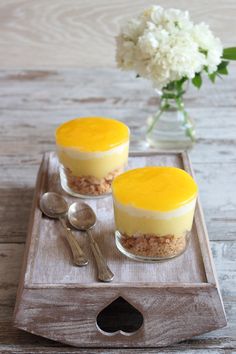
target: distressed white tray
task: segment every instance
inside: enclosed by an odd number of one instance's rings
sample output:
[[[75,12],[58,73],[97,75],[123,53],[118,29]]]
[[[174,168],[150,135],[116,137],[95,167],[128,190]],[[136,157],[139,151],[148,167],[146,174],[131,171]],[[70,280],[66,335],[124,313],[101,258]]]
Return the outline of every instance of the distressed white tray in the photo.
[[[95,265],[85,235],[79,232],[75,232],[81,245],[89,256],[90,262],[88,267],[79,268],[72,265],[70,251],[66,242],[59,222],[43,217],[39,207],[39,198],[45,191],[54,191],[64,195],[70,205],[75,199],[62,191],[58,171],[58,161],[55,153],[48,153],[44,156],[38,175],[27,240],[23,267],[18,292],[14,316],[15,326],[26,331],[76,346],[85,347],[152,347],[163,346],[176,342],[225,326],[226,318],[213,264],[207,233],[200,205],[198,200],[195,214],[191,240],[187,251],[179,257],[170,261],[152,264],[135,262],[121,255],[115,246],[112,201],[111,196],[87,201],[94,209],[98,216],[98,222],[94,231],[94,235],[115,275],[114,282],[107,284],[97,282]],[[103,331],[97,324],[97,315],[112,302],[120,297],[136,308],[143,315],[143,324],[135,333],[125,332],[119,316],[122,312],[122,303],[114,307],[113,321],[117,330],[113,333]],[[192,171],[187,153],[138,153],[129,157],[129,168],[139,167],[147,165],[173,165],[184,169],[192,175]],[[132,320],[132,307],[124,323]]]

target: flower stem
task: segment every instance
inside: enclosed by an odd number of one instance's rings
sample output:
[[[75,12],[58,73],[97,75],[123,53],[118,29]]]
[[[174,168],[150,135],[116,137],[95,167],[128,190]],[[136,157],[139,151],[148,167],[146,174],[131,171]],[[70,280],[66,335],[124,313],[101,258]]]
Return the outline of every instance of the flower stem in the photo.
[[[191,140],[193,143],[195,140],[195,135],[192,123],[189,118],[187,113],[184,107],[184,102],[183,104],[182,96],[178,97],[176,97],[175,100],[176,103],[179,111],[182,112],[184,119],[184,121],[186,129],[186,134]]]
[[[169,106],[168,99],[167,99],[163,97],[162,96],[161,101],[160,110],[156,113],[152,122],[148,128],[147,130],[147,134],[151,133],[153,129],[163,113],[167,110],[168,110]],[[163,99],[165,99],[165,103],[163,105]]]
[[[155,115],[153,120],[151,124],[150,125],[147,130],[147,134],[151,133],[154,127],[161,116],[163,114],[164,110],[160,110],[158,113],[158,114]]]

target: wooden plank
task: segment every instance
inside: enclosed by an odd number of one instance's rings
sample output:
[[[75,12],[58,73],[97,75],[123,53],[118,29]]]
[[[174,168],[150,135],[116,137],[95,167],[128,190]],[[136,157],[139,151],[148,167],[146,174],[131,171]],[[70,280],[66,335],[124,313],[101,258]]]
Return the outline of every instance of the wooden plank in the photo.
[[[93,66],[99,65],[104,67],[114,65],[115,52],[114,37],[118,33],[120,25],[125,20],[136,15],[146,7],[151,5],[149,1],[143,0],[128,2],[121,0],[116,0],[111,3],[107,0],[96,0],[86,3],[81,0],[68,0],[65,4],[63,0],[49,2],[45,0],[39,2],[10,0],[2,0],[0,8],[1,18],[1,37],[0,44],[2,49],[0,59],[1,67],[5,68],[23,66],[21,67],[54,66],[60,67]],[[236,8],[235,3],[229,0],[223,2],[218,0],[202,1],[200,3],[196,0],[189,2],[183,1],[176,4],[175,0],[170,0],[167,7],[175,7],[190,11],[194,20],[199,22],[204,21],[210,24],[215,33],[220,36],[226,46],[234,44],[234,38],[231,30],[234,26],[234,19],[236,15]],[[160,0],[157,4],[167,6],[165,0]]]
[[[0,264],[1,262],[0,271],[0,305],[13,305],[15,298],[17,287],[21,266],[24,250],[24,244],[1,244],[0,247]]]
[[[216,348],[222,348],[229,349],[236,348],[236,341],[235,337],[236,325],[236,317],[235,298],[224,298],[224,302],[227,314],[228,322],[228,326],[224,328],[193,338],[190,340],[177,344],[171,347],[181,350],[185,349]],[[53,342],[45,338],[39,337],[13,327],[12,320],[13,310],[13,306],[0,306],[0,353],[1,351],[1,345],[16,346],[20,346],[35,345],[35,349],[38,346],[59,347],[65,347],[65,345]]]
[[[72,353],[95,354],[97,353],[102,354],[108,354],[106,353],[112,354],[116,353],[117,354],[123,354],[125,349],[110,349],[106,348],[102,349],[98,348],[88,348],[90,349],[83,348],[79,349],[69,347],[65,348],[61,347],[53,348],[49,348],[42,346],[20,346],[22,347],[14,346],[9,347],[7,346],[0,346],[0,351],[1,349],[5,353],[10,353],[14,352],[16,354],[37,354],[48,353],[52,354],[65,353]],[[135,349],[135,353],[139,354],[140,353],[150,354],[154,353],[156,354],[157,352],[161,354],[167,353],[168,354],[177,353],[179,354],[179,350],[181,350],[181,353],[192,354],[201,354],[203,353],[202,349],[182,349],[170,347],[170,349],[163,348],[159,349],[151,349],[141,348]],[[204,354],[219,354],[232,353],[227,351],[227,352],[223,349],[204,349]],[[126,348],[124,353],[134,353],[134,349]]]
[[[226,309],[228,320],[228,325],[227,327],[190,340],[173,346],[173,348],[180,350],[187,348],[189,350],[195,348],[195,349],[206,348],[223,348],[227,349],[232,348],[236,348],[235,338],[236,324],[235,298],[229,298],[228,301],[225,297],[224,301]],[[12,322],[13,306],[4,305],[0,305],[0,352],[2,348],[1,345],[12,346],[22,346],[26,347],[32,344],[37,350],[37,346],[43,346],[52,347],[57,346],[64,347],[58,343],[50,341],[50,340],[30,334],[24,331],[19,330],[13,327]]]
[[[123,119],[129,119],[133,121],[146,119],[147,115],[155,111],[158,103],[158,99],[149,81],[139,78],[138,80],[132,72],[124,72],[115,68],[93,68],[93,70],[82,68],[77,68],[73,70],[61,69],[63,70],[0,70],[0,97],[1,109],[7,111],[17,110],[42,112],[42,115],[47,111],[53,115],[54,119],[60,118],[66,119],[78,114],[75,109],[79,109],[79,115],[86,115],[88,111],[92,112],[99,107],[100,111],[109,116],[113,113],[107,110],[113,107],[113,111],[121,114],[116,118]],[[217,81],[214,85],[206,79],[200,91],[197,91],[194,87],[190,86],[185,96],[186,106],[197,121],[197,126],[202,125],[217,129],[214,125],[215,119],[221,115],[221,122],[229,120],[228,113],[232,107],[235,107],[235,101],[232,92],[235,87],[235,82],[231,78],[235,76],[236,68],[236,64],[232,61],[229,66],[229,76]],[[214,112],[214,119],[205,120],[200,117],[206,115],[205,109],[209,112]],[[17,118],[11,115],[11,121]],[[235,127],[235,122],[231,120],[231,124]],[[46,123],[52,124],[52,119]],[[67,117],[63,114],[67,111]],[[28,120],[28,126],[32,122]],[[222,125],[222,129],[228,129]],[[102,81],[102,85],[97,84]],[[223,109],[225,114],[221,114]],[[198,114],[194,115],[195,110]]]
[[[178,287],[171,289],[167,286],[163,288],[121,287],[121,290],[111,286],[97,287],[96,290],[87,288],[72,288],[24,289],[21,295],[20,304],[16,313],[15,324],[18,328],[68,344],[77,346],[94,347],[155,347],[166,346],[204,332],[208,332],[225,325],[219,302],[215,288],[202,289],[184,288]],[[120,295],[143,314],[145,320],[139,330],[129,335],[125,335],[120,331],[113,335],[100,330],[96,322],[96,317],[104,307]]]

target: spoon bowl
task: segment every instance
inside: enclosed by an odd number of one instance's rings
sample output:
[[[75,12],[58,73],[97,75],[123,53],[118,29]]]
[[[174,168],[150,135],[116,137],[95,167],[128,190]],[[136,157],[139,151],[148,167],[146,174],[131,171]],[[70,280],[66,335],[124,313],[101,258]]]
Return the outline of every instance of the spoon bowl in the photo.
[[[48,192],[44,194],[43,194],[40,200],[40,208],[43,212],[44,214],[50,218],[58,218],[62,217],[67,214],[68,209],[68,205],[65,199],[60,195],[56,193],[52,192]]]
[[[68,211],[68,217],[69,221],[73,227],[79,230],[84,231],[91,229],[96,223],[96,216],[92,208],[88,207],[90,206],[85,203],[81,202],[74,202],[70,207]]]

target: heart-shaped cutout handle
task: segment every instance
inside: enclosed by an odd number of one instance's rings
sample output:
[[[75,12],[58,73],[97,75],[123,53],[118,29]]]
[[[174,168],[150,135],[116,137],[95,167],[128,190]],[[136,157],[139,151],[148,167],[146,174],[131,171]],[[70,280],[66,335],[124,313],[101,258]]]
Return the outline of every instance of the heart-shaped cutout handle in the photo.
[[[142,326],[143,322],[143,315],[132,305],[122,297],[119,297],[116,299],[102,310],[97,317],[97,326],[100,331],[104,334],[109,335],[114,335],[120,333],[124,335],[131,335],[137,332],[138,329]]]

